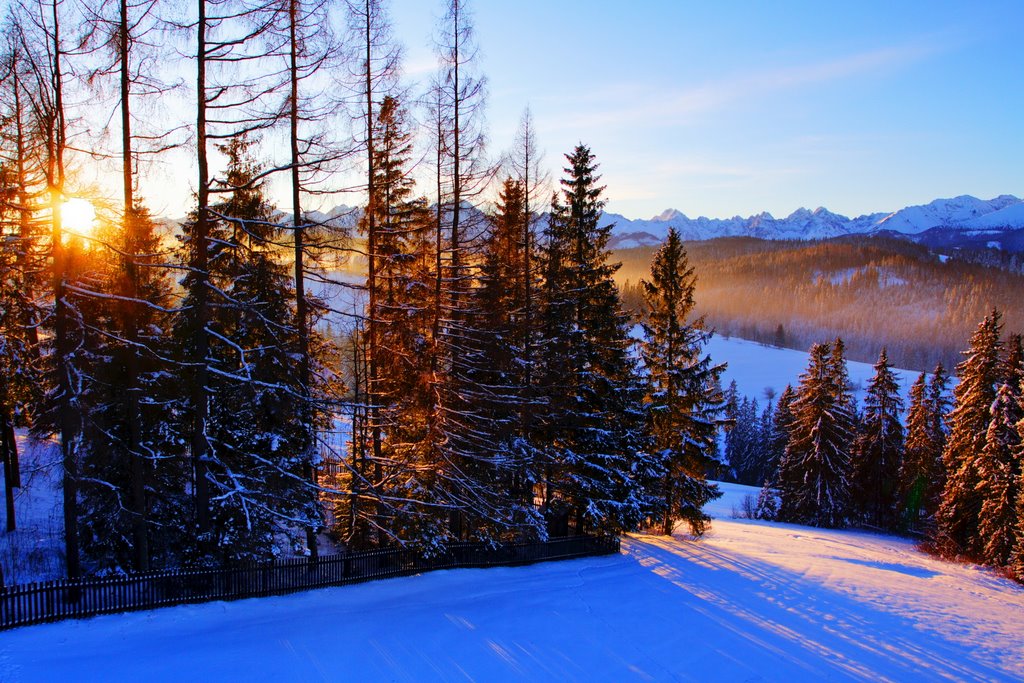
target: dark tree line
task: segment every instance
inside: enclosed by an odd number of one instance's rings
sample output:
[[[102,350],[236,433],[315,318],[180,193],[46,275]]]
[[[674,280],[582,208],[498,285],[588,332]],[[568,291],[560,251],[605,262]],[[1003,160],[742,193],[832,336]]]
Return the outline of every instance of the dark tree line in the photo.
[[[840,341],[812,346],[808,368],[796,389],[790,387],[758,416],[756,401],[732,399],[729,412],[737,423],[726,437],[727,455],[736,478],[742,483],[763,484],[756,511],[761,518],[827,527],[857,526],[927,535],[929,546],[942,555],[1003,568],[1019,579],[1024,576],[1024,499],[1021,464],[1024,458],[1024,353],[1019,333],[1003,337],[1002,315],[994,310],[979,326],[955,371],[958,382],[949,396],[950,378],[940,364],[930,376],[922,373],[912,385],[905,420],[899,386],[884,349],[880,355],[860,410],[853,405]]]
[[[477,72],[471,13],[462,0],[450,0],[437,32],[438,75],[425,97],[424,125],[414,125],[416,99],[401,86],[401,50],[392,41],[386,7],[377,0],[308,3],[301,0],[200,0],[184,7],[146,0],[93,7],[70,0],[26,0],[7,17],[0,99],[0,427],[9,530],[14,530],[19,468],[17,427],[59,442],[67,575],[266,559],[286,550],[315,556],[322,543],[354,549],[405,544],[431,553],[457,540],[500,541],[656,526],[667,534],[682,519],[699,535],[709,521],[700,508],[718,492],[705,481],[721,413],[720,369],[702,351],[711,332],[693,313],[696,276],[675,232],[657,254],[643,287],[648,316],[640,343],[616,287],[597,161],[582,143],[570,153],[542,229],[545,184],[529,112],[504,167],[488,157],[483,116],[487,81]],[[195,198],[182,225],[170,227],[152,216],[139,190],[151,158],[185,141],[192,140]],[[71,207],[87,194],[79,178],[95,159],[104,159],[121,175],[117,202],[92,196],[98,218],[82,223]],[[343,190],[360,196],[355,233],[315,219],[307,208]],[[188,46],[190,78],[177,84],[161,54],[173,40]],[[119,136],[92,136],[86,95],[106,104]],[[178,89],[192,96],[194,124],[163,126]],[[366,261],[366,283],[345,283],[329,266],[341,259]],[[349,289],[350,308],[313,294],[325,288]],[[291,212],[274,206],[269,187],[284,183]],[[472,208],[493,193],[497,199],[485,214]],[[425,167],[432,173],[429,192],[418,188]],[[341,14],[345,30],[327,30]]]

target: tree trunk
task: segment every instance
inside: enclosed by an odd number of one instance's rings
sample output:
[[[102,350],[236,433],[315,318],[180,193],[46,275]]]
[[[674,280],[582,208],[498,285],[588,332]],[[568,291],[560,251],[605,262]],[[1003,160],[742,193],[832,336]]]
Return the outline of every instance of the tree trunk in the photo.
[[[17,446],[8,405],[5,401],[0,407],[0,452],[3,458],[5,485],[6,519],[6,530],[10,532],[16,530],[16,515],[14,501],[14,489],[20,487],[18,479],[18,465]]]
[[[673,481],[670,473],[666,473],[664,485],[665,489],[665,510],[663,522],[663,534],[671,537],[673,528],[672,510],[672,506],[674,498]]]
[[[451,251],[451,300],[451,314],[454,319],[459,308],[459,294],[462,284],[460,242],[460,208],[462,189],[462,180],[460,170],[460,146],[461,138],[460,121],[461,97],[459,89],[459,68],[460,64],[459,45],[460,35],[458,14],[460,6],[457,0],[453,3],[454,17],[454,35],[453,94],[452,159],[453,163],[452,174],[452,206],[450,247]]]
[[[374,105],[373,101],[371,13],[371,2],[367,0],[365,4],[366,15],[364,55],[365,63],[364,82],[366,114],[367,180],[367,200],[366,213],[368,264],[368,303],[369,313],[367,323],[368,372],[366,394],[368,402],[371,449],[374,462],[374,490],[382,482],[382,435],[379,414],[379,364],[378,309],[379,287],[377,274],[378,230],[376,223],[377,197],[375,170],[375,142],[373,130]]]
[[[60,25],[57,0],[51,2],[52,30],[52,69],[55,115],[50,178],[50,198],[52,222],[51,244],[53,265],[54,313],[54,350],[58,379],[58,416],[63,468],[63,509],[66,569],[69,578],[78,578],[80,574],[79,542],[77,525],[78,509],[78,466],[76,448],[77,431],[75,407],[72,402],[73,385],[71,377],[68,316],[65,285],[67,262],[62,240],[62,205],[64,198],[65,173],[63,156],[66,143],[66,123],[63,104]]]
[[[207,155],[207,138],[206,33],[207,29],[206,0],[198,0],[199,15],[197,23],[197,150],[198,172],[198,202],[192,265],[194,275],[192,296],[196,309],[192,359],[194,371],[191,399],[193,414],[191,452],[195,482],[196,528],[201,538],[200,545],[206,544],[210,530],[209,487],[206,476],[209,447],[206,431],[208,418],[207,368],[208,340],[205,328],[208,316],[208,235],[209,173]]]
[[[139,382],[138,324],[136,318],[138,290],[138,276],[135,231],[137,227],[134,214],[132,140],[131,134],[129,45],[131,40],[127,0],[120,0],[119,44],[121,113],[122,125],[123,215],[126,247],[126,296],[124,331],[128,344],[128,353],[125,404],[128,426],[128,447],[132,482],[131,487],[132,529],[136,571],[143,572],[149,570],[148,519],[145,481],[146,463],[142,450],[140,397],[142,392]]]
[[[308,317],[304,278],[304,226],[301,206],[298,86],[299,82],[298,45],[297,27],[299,7],[299,0],[290,0],[289,5],[290,88],[289,105],[291,168],[291,183],[293,214],[294,254],[294,270],[296,305],[296,320],[299,363],[299,390],[302,403],[302,433],[306,480],[313,486],[314,507],[319,505],[317,474],[313,453],[315,445],[314,440],[310,385],[311,371],[310,367]],[[309,523],[306,528],[307,548],[312,559],[318,558],[317,524]]]
[[[26,177],[26,162],[25,135],[21,104],[21,89],[17,62],[12,68],[16,141],[16,156],[19,214],[19,239],[21,247],[17,257],[18,269],[22,276],[22,295],[27,302],[33,301],[34,284],[30,272],[29,255],[32,247],[31,224],[30,224],[32,212],[29,206],[29,198]],[[23,318],[22,323],[32,359],[38,363],[41,353],[37,329],[38,323],[32,306],[25,306],[22,312]]]

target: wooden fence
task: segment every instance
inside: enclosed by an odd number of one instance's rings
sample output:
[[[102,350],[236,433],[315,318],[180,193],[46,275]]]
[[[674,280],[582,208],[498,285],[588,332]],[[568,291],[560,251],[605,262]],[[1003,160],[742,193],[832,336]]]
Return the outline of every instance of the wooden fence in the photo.
[[[320,587],[336,586],[439,569],[520,565],[543,561],[619,553],[619,538],[611,536],[577,536],[552,539],[546,542],[510,544],[494,548],[482,544],[466,543],[453,544],[441,555],[426,557],[413,550],[391,549],[326,556],[313,560],[302,558],[280,560],[269,563],[244,563],[220,569],[171,570],[100,578],[66,579],[0,587],[0,630],[26,625],[105,614],[200,602],[278,595]]]

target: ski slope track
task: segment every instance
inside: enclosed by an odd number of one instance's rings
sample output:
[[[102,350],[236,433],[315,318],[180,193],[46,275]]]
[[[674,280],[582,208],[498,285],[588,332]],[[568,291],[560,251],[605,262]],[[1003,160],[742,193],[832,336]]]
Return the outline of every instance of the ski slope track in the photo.
[[[944,562],[919,553],[909,540],[857,532],[824,530],[730,518],[734,506],[755,489],[726,484],[726,496],[708,507],[716,518],[709,536],[694,542],[679,531],[673,538],[634,534],[624,539],[622,555],[508,568],[447,571],[281,597],[196,605],[23,628],[0,634],[0,681],[153,681],[521,681],[1018,681],[1024,679],[1024,589],[986,570]]]

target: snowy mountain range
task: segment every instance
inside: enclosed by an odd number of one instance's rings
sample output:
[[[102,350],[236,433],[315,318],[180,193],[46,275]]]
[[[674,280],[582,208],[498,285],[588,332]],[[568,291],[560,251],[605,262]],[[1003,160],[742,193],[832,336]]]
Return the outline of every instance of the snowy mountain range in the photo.
[[[852,218],[833,213],[822,207],[812,210],[801,208],[784,218],[777,218],[766,212],[745,218],[738,216],[725,219],[691,218],[672,208],[650,219],[631,220],[617,214],[605,213],[605,220],[614,222],[612,246],[618,248],[657,245],[664,239],[670,227],[674,227],[685,240],[704,240],[722,237],[744,236],[766,239],[823,239],[855,234],[891,234],[916,237],[935,229],[954,230],[965,235],[992,234],[1024,229],[1024,200],[1011,195],[1001,195],[989,201],[966,195],[948,199],[937,199],[926,205],[910,206],[891,213],[874,213]]]
[[[1001,195],[989,200],[964,195],[948,199],[937,199],[928,204],[907,207],[891,213],[881,212],[850,218],[830,211],[822,206],[812,211],[801,207],[785,218],[777,218],[766,212],[747,217],[736,216],[723,219],[702,217],[690,218],[678,210],[670,209],[649,219],[630,219],[616,213],[605,213],[602,220],[613,223],[613,234],[610,246],[615,249],[658,245],[663,241],[670,227],[675,227],[684,240],[694,241],[740,236],[774,240],[802,240],[835,238],[847,235],[887,235],[911,239],[915,241],[955,246],[968,243],[986,244],[1016,251],[1016,246],[1024,235],[1024,200],[1012,195]],[[314,211],[308,214],[312,220],[342,227],[355,228],[362,209],[341,205],[324,212]],[[478,210],[467,204],[464,209],[472,213]]]

